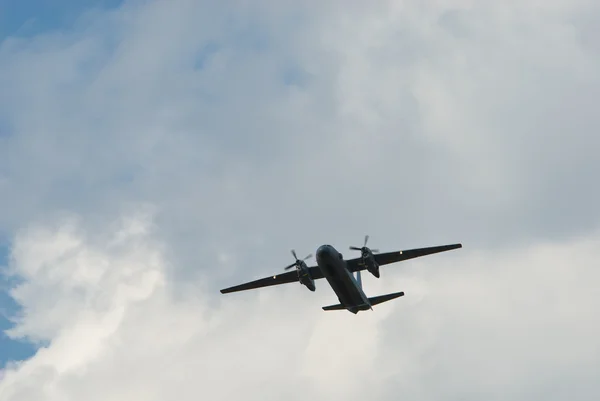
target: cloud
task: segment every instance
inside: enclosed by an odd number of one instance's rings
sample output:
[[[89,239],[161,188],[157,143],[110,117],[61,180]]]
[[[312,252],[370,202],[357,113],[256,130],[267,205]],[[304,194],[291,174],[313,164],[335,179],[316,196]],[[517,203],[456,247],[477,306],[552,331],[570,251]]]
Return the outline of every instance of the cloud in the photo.
[[[36,356],[8,370],[1,385],[0,399],[32,399],[47,391],[43,398],[167,399],[176,394],[184,400],[205,393],[216,399],[237,399],[242,394],[261,398],[360,398],[377,395],[386,400],[398,393],[417,399],[506,395],[527,400],[546,393],[557,374],[582,391],[580,399],[597,394],[585,372],[596,356],[584,355],[577,346],[596,347],[591,306],[599,304],[592,291],[578,291],[593,280],[594,247],[599,220],[595,182],[598,117],[592,105],[599,92],[599,55],[592,22],[600,10],[590,2],[472,4],[468,2],[332,3],[325,5],[260,2],[250,8],[239,3],[233,8],[185,1],[128,3],[114,10],[93,12],[72,28],[27,39],[8,38],[0,45],[0,123],[0,224],[15,238],[11,266],[24,282],[13,293],[25,312],[11,333],[45,345]],[[225,297],[217,293],[218,288],[274,273],[290,262],[290,247],[305,255],[322,243],[332,243],[348,257],[347,245],[359,243],[366,232],[379,249],[395,249],[462,241],[462,250],[386,269],[382,280],[364,279],[370,295],[405,289],[407,296],[368,314],[324,313],[319,309],[336,297],[323,281],[314,295],[297,285]]]
[[[421,8],[412,3],[323,9],[323,15],[305,6],[241,8],[231,15],[219,7],[206,8],[202,3],[181,1],[174,4],[129,4],[113,12],[99,13],[64,34],[45,35],[26,41],[6,40],[1,51],[5,118],[10,118],[12,136],[3,140],[3,192],[4,224],[15,229],[21,220],[38,219],[59,208],[95,215],[114,215],[125,201],[150,201],[169,211],[164,224],[175,230],[193,219],[199,227],[212,225],[201,210],[253,236],[285,231],[293,221],[307,231],[326,219],[351,231],[381,230],[381,226],[405,226],[406,235],[395,234],[398,241],[444,240],[457,236],[482,246],[511,245],[540,236],[554,238],[590,231],[598,223],[596,187],[588,185],[596,168],[594,128],[600,125],[591,105],[600,87],[595,73],[599,55],[584,37],[586,3],[573,3],[570,13],[549,4],[536,10],[532,3],[472,7],[462,3],[428,4]],[[310,211],[302,222],[293,218],[299,196]],[[268,211],[273,218],[266,219],[256,210]],[[565,207],[579,212],[563,214]],[[333,228],[324,237],[338,235]],[[202,238],[217,238],[214,231]],[[221,236],[231,238],[227,227]]]
[[[168,265],[160,251],[162,245],[154,241],[147,216],[136,219],[128,218],[115,233],[94,245],[80,228],[72,223],[52,228],[36,227],[17,236],[12,267],[25,281],[11,293],[24,307],[24,317],[10,334],[51,341],[49,345],[7,375],[0,388],[0,399],[28,399],[79,396],[118,399],[164,399],[175,390],[181,399],[195,399],[202,393],[214,398],[230,399],[243,391],[249,391],[255,399],[265,399],[260,387],[270,387],[275,399],[296,387],[280,386],[305,363],[314,381],[315,360],[303,358],[302,349],[324,342],[312,330],[320,315],[314,313],[315,308],[298,305],[294,297],[272,294],[248,303],[233,298],[217,310],[206,307],[207,292],[199,282],[186,286],[175,286],[168,282]],[[90,385],[111,387],[94,394],[90,393]],[[360,339],[369,328],[356,331],[351,338]],[[367,356],[361,346],[356,355],[360,358]],[[348,325],[353,321],[347,318],[339,321]],[[265,325],[265,319],[278,323]]]
[[[577,400],[598,397],[593,370],[598,358],[593,352],[600,330],[594,315],[599,304],[593,285],[600,277],[594,266],[600,243],[600,236],[561,244],[544,243],[530,249],[501,254],[471,252],[455,257],[437,258],[435,263],[422,260],[403,268],[388,266],[381,280],[364,277],[368,293],[383,293],[403,289],[408,296],[364,314],[324,313],[319,309],[333,298],[321,280],[315,295],[293,285],[264,291],[257,297],[229,296],[217,307],[207,307],[211,293],[201,281],[180,285],[169,280],[169,265],[149,214],[122,219],[117,230],[101,240],[88,240],[88,233],[73,221],[53,227],[33,227],[17,235],[11,267],[24,281],[11,292],[24,308],[23,318],[10,334],[49,341],[33,358],[9,368],[0,386],[0,399],[127,399],[164,400],[176,393],[180,400],[197,399],[201,394],[212,399],[235,399],[242,394],[249,399],[345,398],[354,401],[369,396],[393,400],[399,392],[413,399],[450,398],[478,399],[498,394],[519,399],[560,399],[569,391]]]

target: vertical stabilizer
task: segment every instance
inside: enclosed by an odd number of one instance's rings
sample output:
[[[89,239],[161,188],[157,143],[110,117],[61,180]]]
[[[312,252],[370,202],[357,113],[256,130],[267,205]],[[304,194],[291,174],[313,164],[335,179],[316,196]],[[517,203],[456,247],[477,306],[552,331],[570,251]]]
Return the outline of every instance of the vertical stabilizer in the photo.
[[[362,288],[362,284],[361,273],[360,271],[357,271],[356,275],[356,279],[358,283],[359,288],[363,289]]]

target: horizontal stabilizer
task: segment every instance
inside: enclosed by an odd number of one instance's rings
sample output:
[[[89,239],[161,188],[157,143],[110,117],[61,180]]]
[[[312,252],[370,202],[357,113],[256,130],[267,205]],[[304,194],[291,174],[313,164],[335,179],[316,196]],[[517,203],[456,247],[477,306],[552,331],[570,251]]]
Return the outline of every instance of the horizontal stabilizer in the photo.
[[[347,309],[354,313],[355,313],[359,310],[366,310],[371,309],[372,306],[394,299],[399,297],[404,296],[404,292],[399,292],[368,298],[369,303],[355,306],[348,308],[341,304],[339,304],[322,307],[323,311],[342,310]]]
[[[398,293],[394,293],[368,298],[369,301],[372,306],[391,300],[399,297],[404,296],[404,292],[396,292]]]
[[[343,310],[347,308],[341,304],[336,304],[338,305],[332,305],[323,307],[321,308],[325,311],[338,310]]]

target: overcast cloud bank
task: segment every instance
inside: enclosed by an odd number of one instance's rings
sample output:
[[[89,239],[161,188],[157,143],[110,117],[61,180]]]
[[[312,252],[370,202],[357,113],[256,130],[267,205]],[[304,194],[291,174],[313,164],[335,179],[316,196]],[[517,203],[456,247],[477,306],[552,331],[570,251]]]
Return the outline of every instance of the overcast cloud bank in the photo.
[[[0,386],[0,400],[124,400],[253,399],[409,399],[596,400],[600,395],[597,381],[600,363],[598,311],[599,193],[594,174],[600,171],[597,102],[600,89],[599,7],[592,2],[504,2],[490,5],[450,2],[306,3],[229,3],[236,8],[180,0],[167,2],[131,2],[115,10],[90,13],[74,28],[25,39],[9,38],[0,45],[0,226],[14,240],[8,270],[22,281],[10,292],[24,309],[10,335],[38,342],[42,347],[33,358],[6,367]],[[290,262],[289,248],[306,255],[322,243],[331,243],[349,257],[348,245],[357,245],[368,232],[372,245],[385,251],[463,241],[463,249],[387,267],[380,278],[363,277],[369,295],[404,290],[407,296],[360,315],[320,311],[336,297],[321,279],[314,294],[297,284],[221,297],[219,288],[278,272]]]

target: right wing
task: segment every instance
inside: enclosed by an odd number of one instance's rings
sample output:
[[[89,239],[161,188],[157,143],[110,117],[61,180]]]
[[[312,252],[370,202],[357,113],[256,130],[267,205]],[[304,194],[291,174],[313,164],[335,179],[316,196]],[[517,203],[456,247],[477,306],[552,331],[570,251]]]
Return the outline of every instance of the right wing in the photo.
[[[299,282],[298,274],[296,270],[264,278],[238,285],[220,290],[222,294],[252,289],[295,282]],[[317,266],[313,266],[308,269],[310,275],[313,280],[319,279],[324,277],[319,267]]]
[[[461,243],[447,245],[437,246],[399,251],[376,254],[373,255],[378,265],[381,266],[424,256],[456,249],[463,248]],[[350,271],[354,272],[363,270],[367,267],[363,263],[361,258],[354,258],[356,259],[346,260]]]
[[[374,257],[378,264],[381,266],[406,260],[433,254],[452,250],[462,248],[462,244],[458,243],[458,244],[445,245],[399,251],[379,254],[375,254]]]

